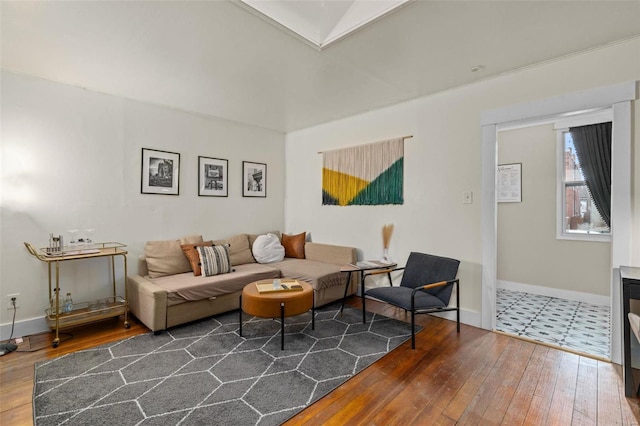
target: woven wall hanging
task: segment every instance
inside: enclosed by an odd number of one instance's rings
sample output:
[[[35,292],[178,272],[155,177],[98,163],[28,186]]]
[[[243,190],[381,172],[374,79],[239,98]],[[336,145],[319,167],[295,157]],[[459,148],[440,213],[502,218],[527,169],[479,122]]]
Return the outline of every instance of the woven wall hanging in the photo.
[[[370,205],[403,204],[403,174],[404,142],[405,136],[380,142],[323,152],[323,176],[322,181],[323,205]]]

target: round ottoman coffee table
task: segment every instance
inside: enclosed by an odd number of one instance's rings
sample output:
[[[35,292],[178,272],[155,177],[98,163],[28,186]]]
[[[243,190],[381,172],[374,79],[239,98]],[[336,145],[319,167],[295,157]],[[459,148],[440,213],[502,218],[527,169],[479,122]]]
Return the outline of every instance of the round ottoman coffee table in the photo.
[[[245,286],[240,297],[239,324],[239,333],[242,337],[242,312],[255,316],[263,318],[280,318],[281,324],[281,349],[284,349],[284,318],[299,315],[310,310],[312,311],[312,329],[315,329],[314,291],[310,284],[302,281],[286,280],[281,280],[281,286],[287,288],[279,291],[273,289],[273,280],[264,280],[251,283]],[[301,286],[302,290],[291,290],[292,286]],[[261,292],[258,288],[259,285],[266,287],[266,290]]]

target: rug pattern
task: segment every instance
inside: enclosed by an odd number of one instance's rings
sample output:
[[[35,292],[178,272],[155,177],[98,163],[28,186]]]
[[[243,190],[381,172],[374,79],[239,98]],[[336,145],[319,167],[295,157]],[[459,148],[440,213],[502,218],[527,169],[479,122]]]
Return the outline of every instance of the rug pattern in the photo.
[[[280,349],[280,319],[266,319],[244,316],[243,337],[238,335],[238,310],[194,323],[173,328],[158,335],[145,334],[36,364],[34,394],[34,424],[39,425],[171,425],[219,424],[224,425],[277,425],[311,404],[410,338],[410,324],[367,312],[367,323],[363,324],[360,309],[346,308],[341,316],[338,306],[333,306],[316,311],[315,331],[311,329],[311,313],[285,319],[285,350]]]

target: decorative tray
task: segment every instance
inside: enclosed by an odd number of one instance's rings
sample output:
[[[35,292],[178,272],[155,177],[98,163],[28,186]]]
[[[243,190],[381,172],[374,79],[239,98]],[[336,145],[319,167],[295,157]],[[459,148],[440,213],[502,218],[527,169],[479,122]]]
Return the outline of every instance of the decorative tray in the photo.
[[[263,294],[266,293],[276,293],[280,292],[301,291],[304,289],[296,280],[280,280],[280,285],[274,284],[274,280],[267,280],[263,281],[256,282],[256,287],[259,293]]]

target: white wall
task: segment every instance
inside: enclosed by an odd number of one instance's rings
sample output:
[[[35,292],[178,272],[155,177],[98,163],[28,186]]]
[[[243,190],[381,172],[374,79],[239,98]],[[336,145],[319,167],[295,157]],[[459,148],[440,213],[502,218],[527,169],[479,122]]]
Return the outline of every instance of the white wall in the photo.
[[[132,101],[44,80],[2,71],[2,141],[0,255],[0,320],[3,338],[7,338],[12,312],[6,309],[6,294],[20,293],[17,317],[18,326],[15,335],[23,335],[42,322],[28,320],[41,318],[48,302],[46,265],[28,254],[22,242],[29,242],[39,247],[47,246],[49,233],[64,234],[70,229],[95,228],[94,241],[119,241],[128,244],[129,274],[137,271],[137,258],[143,251],[144,241],[173,238],[189,234],[203,234],[205,238],[222,238],[241,232],[257,232],[284,228],[284,135],[277,132]],[[180,153],[180,196],[140,194],[141,151],[143,147]],[[61,290],[70,291],[76,301],[109,296],[109,269],[105,260],[65,263],[61,269]],[[198,197],[197,163],[199,155],[229,159],[229,197]],[[241,190],[242,160],[267,163],[267,198],[243,198]],[[123,279],[118,281],[119,293],[123,291]]]
[[[480,119],[482,111],[627,81],[640,80],[640,37],[624,42],[509,74],[427,97],[287,134],[286,141],[287,184],[286,189],[285,228],[292,231],[311,231],[314,239],[352,245],[361,248],[363,258],[378,258],[382,250],[381,229],[384,223],[395,223],[395,230],[391,245],[391,255],[403,264],[410,251],[423,251],[457,258],[462,261],[460,272],[462,294],[463,321],[480,326],[482,272],[481,219],[481,138]],[[405,145],[405,203],[401,206],[342,207],[321,205],[321,156],[316,152],[376,141],[409,134],[415,135]],[[462,192],[472,190],[475,197],[471,205],[462,203]],[[635,173],[635,201],[640,197],[640,179]],[[634,140],[638,139],[639,120],[636,114]],[[637,249],[640,236],[636,237],[633,245]],[[634,257],[640,266],[640,251]],[[636,221],[635,229],[639,230],[640,221]]]
[[[527,284],[556,289],[606,296],[610,296],[611,278],[611,243],[562,239],[556,237],[557,210],[556,203],[556,177],[557,161],[556,134],[553,123],[499,132],[498,137],[498,164],[522,163],[522,203],[498,203],[497,208],[498,251],[497,279],[519,284]]]

